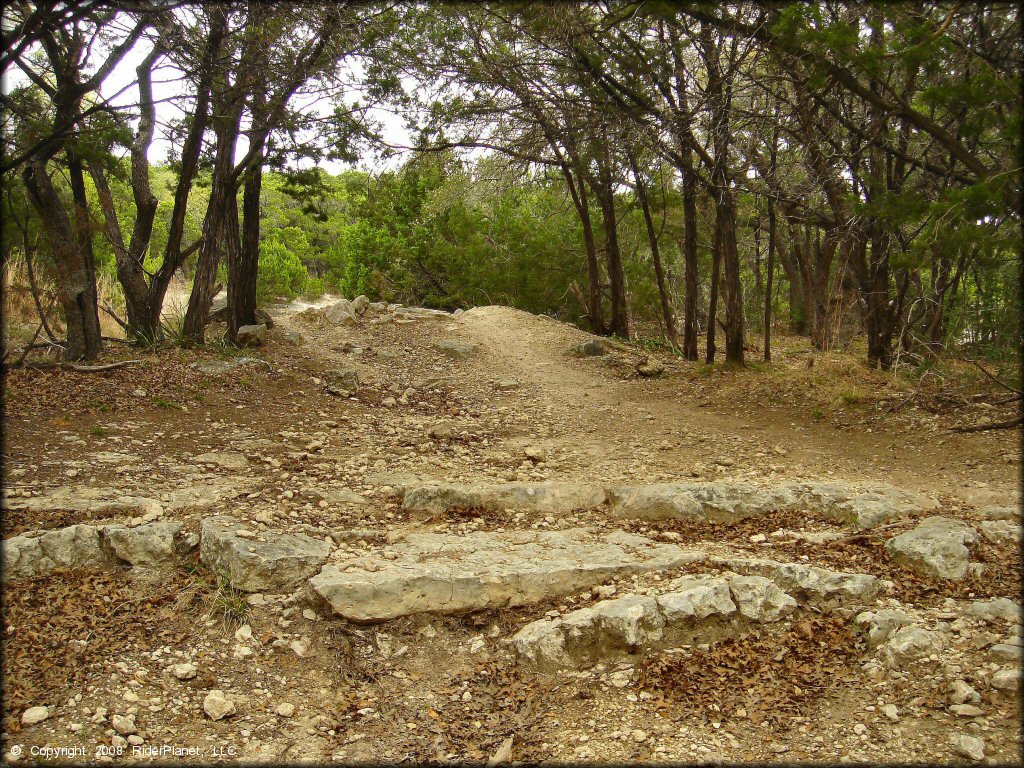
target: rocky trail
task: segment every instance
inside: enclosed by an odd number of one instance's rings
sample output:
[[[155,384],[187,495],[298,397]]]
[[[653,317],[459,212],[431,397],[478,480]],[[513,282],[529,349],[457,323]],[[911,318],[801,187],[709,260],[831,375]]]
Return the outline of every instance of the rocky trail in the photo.
[[[879,397],[861,403],[856,378],[838,355],[806,366],[807,350],[782,346],[772,371],[714,372],[506,307],[482,307],[455,314],[372,303],[360,299],[271,307],[262,345],[246,350],[159,350],[135,365],[98,375],[21,369],[7,377],[3,520],[5,760],[25,764],[35,755],[109,761],[438,761],[875,762],[1013,763],[1020,759],[1020,433],[952,434],[953,416],[918,408],[901,384],[878,375]]]

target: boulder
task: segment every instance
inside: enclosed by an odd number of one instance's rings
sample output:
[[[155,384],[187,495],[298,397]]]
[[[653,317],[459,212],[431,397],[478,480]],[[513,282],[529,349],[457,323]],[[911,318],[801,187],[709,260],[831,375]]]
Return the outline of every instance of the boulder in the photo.
[[[971,602],[964,611],[968,615],[989,620],[999,619],[1015,623],[1021,623],[1024,615],[1020,604],[1007,598],[995,598],[988,600],[978,600]]]
[[[358,392],[363,382],[363,370],[359,367],[350,365],[345,367],[336,368],[325,373],[326,388],[328,393],[340,396],[350,396]]]
[[[407,511],[435,514],[457,507],[502,510],[510,508],[546,513],[557,513],[596,507],[605,502],[605,491],[597,486],[558,482],[516,483],[490,485],[428,483],[406,485],[403,496],[403,506]]]
[[[570,351],[575,355],[581,357],[593,357],[604,356],[608,351],[605,344],[599,340],[590,340],[576,345]]]
[[[886,666],[893,669],[900,668],[906,665],[926,658],[941,651],[942,645],[940,636],[935,633],[916,626],[907,626],[899,629],[879,648],[879,657]]]
[[[305,338],[300,332],[284,329],[276,332],[276,338],[283,342],[292,346],[302,346],[305,342]]]
[[[711,558],[712,562],[745,575],[760,575],[770,579],[797,600],[815,605],[849,605],[866,604],[873,600],[882,588],[882,583],[873,575],[841,572],[799,563],[780,563],[769,559],[749,558]]]
[[[706,576],[698,577],[683,577],[675,581],[669,586],[670,592],[658,596],[657,603],[665,618],[665,623],[674,624],[687,620],[702,620],[714,615],[726,616],[736,612],[737,607],[730,596],[730,585],[725,579]]]
[[[355,310],[351,302],[345,299],[340,300],[318,311],[320,316],[332,325],[350,326],[359,324],[359,319]]]
[[[463,360],[471,357],[477,352],[477,345],[469,343],[452,340],[443,340],[434,344],[434,348],[443,355],[454,360]]]
[[[460,535],[441,533],[411,533],[382,552],[368,552],[335,559],[309,581],[312,592],[337,615],[353,621],[371,622],[427,612],[451,613],[530,604],[601,584],[612,577],[669,568],[700,560],[703,555],[622,531],[600,533],[588,528],[553,531],[476,532]]]
[[[287,534],[275,531],[252,533],[240,522],[228,516],[217,516],[204,519],[201,526],[200,559],[214,571],[225,576],[233,587],[245,592],[280,593],[292,591],[320,569],[329,554],[330,546],[323,541],[300,534]]]
[[[116,559],[126,562],[138,569],[157,572],[174,568],[178,553],[178,541],[182,528],[182,523],[174,521],[151,522],[133,528],[122,525],[111,525],[103,526],[101,531],[104,545]]]
[[[1015,521],[1019,524],[1021,517],[1021,509],[1016,506],[993,506],[982,509],[980,514],[990,520]]]
[[[756,576],[733,576],[728,580],[732,597],[741,615],[745,618],[760,622],[772,622],[777,621],[796,610],[797,606],[796,600],[767,578]]]
[[[991,542],[1011,545],[1015,547],[1019,546],[1022,536],[1022,528],[1020,524],[1005,520],[990,520],[981,522],[979,526],[982,536],[987,540]]]
[[[922,521],[914,528],[887,541],[884,549],[894,561],[922,575],[937,579],[962,579],[968,572],[969,552],[967,545],[977,543],[977,530],[963,522],[944,517],[929,517]]]
[[[867,487],[855,487],[830,481],[797,484],[796,492],[800,495],[802,503],[815,510],[861,529],[870,528],[888,520],[935,509],[939,505],[935,499],[920,493],[883,484]]]
[[[869,646],[876,647],[886,641],[893,632],[905,626],[913,624],[913,618],[900,610],[883,609],[876,612],[864,612],[857,615],[855,622],[866,629],[867,633]]]
[[[1019,688],[1021,682],[1022,674],[1020,668],[1008,668],[997,671],[993,674],[990,680],[991,688],[1002,691],[1009,691],[1016,692]]]
[[[40,576],[58,568],[92,570],[108,569],[113,564],[101,546],[100,528],[94,526],[79,524],[50,531],[29,533],[6,539],[2,542],[3,581]]]
[[[365,314],[371,303],[368,297],[364,295],[359,295],[352,300],[350,304],[350,308],[353,313],[361,318]]]
[[[236,337],[238,346],[243,347],[249,347],[260,346],[265,343],[268,326],[262,323],[257,324],[239,326]]]
[[[686,518],[729,522],[795,506],[799,500],[786,485],[767,488],[748,483],[722,482],[706,483],[669,483],[613,488],[608,491],[612,517],[616,518],[654,520],[674,518]]]

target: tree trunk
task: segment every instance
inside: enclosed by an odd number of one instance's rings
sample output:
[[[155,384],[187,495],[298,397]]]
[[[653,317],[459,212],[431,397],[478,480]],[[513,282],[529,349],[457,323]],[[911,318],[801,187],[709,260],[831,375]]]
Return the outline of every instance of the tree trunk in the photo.
[[[720,63],[721,50],[715,41],[711,29],[705,26],[702,37],[705,62],[708,72],[708,92],[712,113],[712,135],[714,148],[712,176],[716,208],[716,242],[724,274],[725,296],[725,309],[726,363],[744,366],[744,324],[742,291],[736,233],[735,196],[729,184],[728,160],[731,87],[725,82]],[[713,316],[709,321],[709,353],[713,354],[710,338]]]
[[[599,335],[605,333],[602,302],[600,270],[598,261],[592,220],[591,220],[585,180],[581,177],[579,181],[579,197],[580,201],[579,212],[583,233],[587,262],[588,292],[589,305],[588,309],[592,330]]]
[[[81,230],[77,232],[46,171],[44,162],[33,157],[22,174],[32,204],[40,218],[58,276],[58,296],[63,309],[66,328],[65,360],[95,360],[102,348],[95,283],[95,274],[81,245]]]
[[[588,287],[586,311],[593,332],[601,335],[605,332],[603,320],[600,274],[592,222],[590,215],[585,178],[582,173],[574,174],[568,162],[563,162],[561,167],[567,186],[581,222],[586,256]]]
[[[262,156],[246,171],[243,192],[243,237],[240,249],[228,251],[234,257],[229,260],[227,295],[228,337],[233,343],[237,341],[238,327],[256,324],[256,296],[260,243],[260,199],[262,180]]]
[[[614,189],[609,175],[600,180],[599,199],[606,239],[606,255],[610,285],[611,317],[610,332],[623,338],[629,339],[629,326],[625,282],[617,231],[617,224],[614,197]]]
[[[706,353],[705,361],[708,365],[714,363],[716,351],[716,335],[717,307],[719,290],[721,255],[720,235],[718,226],[716,222],[714,235],[712,265],[712,273],[709,291],[709,305],[707,326]]]
[[[678,342],[675,313],[672,307],[661,259],[657,234],[651,214],[645,185],[640,173],[635,157],[630,153],[629,158],[636,183],[638,198],[640,202],[652,255],[653,264],[659,295],[666,337],[673,349],[678,349]]]
[[[768,216],[768,235],[764,306],[764,335],[763,358],[766,362],[771,362],[771,332],[774,264],[776,245],[776,229],[777,225],[775,209],[773,200],[769,197],[767,202]]]
[[[233,182],[234,168],[234,153],[239,127],[240,111],[235,107],[233,113],[221,116],[213,121],[217,140],[216,151],[210,197],[203,228],[203,240],[182,331],[183,339],[194,344],[203,344],[205,339],[205,328],[214,293],[218,266],[225,251],[237,246],[239,238],[237,226],[238,221],[236,188]]]
[[[684,241],[683,248],[686,295],[684,311],[684,325],[683,358],[696,361],[698,356],[697,323],[698,289],[697,232],[696,198],[697,194],[697,181],[691,162],[688,167],[683,168]],[[689,148],[683,157],[691,157]]]

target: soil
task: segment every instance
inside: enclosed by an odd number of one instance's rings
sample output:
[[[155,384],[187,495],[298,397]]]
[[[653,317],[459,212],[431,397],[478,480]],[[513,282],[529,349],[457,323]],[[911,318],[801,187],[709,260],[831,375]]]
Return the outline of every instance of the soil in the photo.
[[[255,605],[221,586],[197,560],[156,584],[128,573],[60,573],[4,586],[4,759],[18,746],[25,764],[32,748],[85,748],[85,758],[129,762],[311,761],[316,762],[481,761],[495,754],[526,761],[789,762],[798,761],[965,762],[950,746],[950,733],[981,737],[989,763],[1018,761],[1020,695],[989,689],[989,647],[1007,635],[1008,623],[962,617],[965,600],[998,596],[1018,599],[1019,555],[1013,546],[983,541],[973,554],[986,565],[985,577],[956,583],[925,581],[885,558],[884,540],[914,525],[911,518],[863,535],[815,514],[779,514],[729,525],[627,522],[617,526],[721,554],[761,556],[877,575],[895,582],[892,597],[915,611],[920,625],[951,633],[952,643],[930,666],[877,675],[850,615],[767,625],[749,642],[650,654],[627,668],[613,663],[563,675],[540,675],[518,665],[502,641],[550,610],[563,612],[594,601],[590,592],[523,608],[456,616],[424,615],[363,627],[314,614],[289,596]],[[811,353],[803,338],[773,339],[774,361],[738,371],[689,363],[634,345],[620,345],[604,357],[580,358],[569,351],[591,336],[561,322],[502,307],[481,307],[451,318],[337,327],[311,318],[295,303],[274,308],[275,326],[262,348],[139,349],[113,344],[106,359],[138,361],[107,373],[20,369],[6,375],[4,489],[9,501],[64,489],[119,488],[125,494],[167,499],[194,488],[228,487],[213,506],[170,506],[165,518],[183,520],[192,531],[207,514],[227,513],[283,530],[363,530],[372,539],[414,529],[455,531],[612,525],[598,508],[557,516],[465,509],[426,520],[406,515],[393,491],[396,477],[453,481],[570,480],[613,484],[730,479],[884,482],[938,497],[941,514],[977,523],[986,507],[1020,505],[1020,430],[961,434],[950,428],[1010,417],[1003,392],[978,376],[918,377],[867,370],[852,352]],[[139,513],[130,509],[86,512],[67,507],[5,511],[3,536],[83,522],[122,521]],[[961,677],[982,692],[982,716],[964,718],[948,711],[948,685]],[[147,753],[114,746],[113,714],[134,714],[142,749],[192,748],[196,753]],[[368,382],[353,397],[330,393],[331,371],[359,366]],[[203,714],[203,697],[219,688],[237,703],[235,715],[214,722]],[[242,470],[195,461],[211,451],[238,451],[249,460]],[[433,345],[444,338],[476,345],[465,359],[450,359]],[[646,379],[637,369],[649,353],[667,364],[663,376]],[[19,720],[26,708],[49,705],[51,718],[27,728]],[[189,366],[203,360],[238,364],[228,373],[206,374]],[[197,677],[179,681],[168,670],[183,659],[196,662]],[[243,622],[253,629],[250,656],[233,634]],[[827,531],[845,538],[813,545],[799,534]],[[649,575],[619,584],[641,592],[657,581]],[[284,702],[296,707],[290,717],[276,713]],[[899,711],[895,721],[881,711],[890,703]],[[363,498],[330,496],[341,487]],[[309,641],[303,657],[288,645]]]

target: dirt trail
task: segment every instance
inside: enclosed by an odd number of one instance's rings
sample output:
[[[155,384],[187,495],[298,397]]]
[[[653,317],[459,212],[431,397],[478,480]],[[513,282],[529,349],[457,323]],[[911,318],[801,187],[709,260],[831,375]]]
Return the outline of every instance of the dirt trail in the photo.
[[[629,375],[629,369],[614,371],[601,358],[581,359],[568,354],[571,347],[593,337],[559,322],[506,307],[492,306],[471,309],[456,320],[461,336],[480,345],[479,355],[466,364],[480,375],[497,374],[527,382],[535,393],[559,418],[561,433],[552,443],[586,446],[591,457],[600,464],[635,460],[634,447],[660,448],[650,468],[687,477],[693,467],[725,459],[719,471],[728,476],[743,470],[777,477],[828,476],[851,480],[882,480],[917,490],[971,497],[1013,497],[1017,487],[1016,469],[1010,465],[983,480],[975,475],[966,485],[986,484],[965,493],[965,478],[956,471],[976,461],[979,441],[957,437],[840,430],[828,424],[818,424],[792,409],[775,410],[741,396],[732,403],[713,403],[687,379],[674,375],[681,366],[670,365],[667,377],[648,380]],[[515,401],[514,396],[498,395],[498,401]]]
[[[695,644],[550,675],[520,664],[507,643],[525,627],[622,597],[656,595],[691,566],[630,576],[514,608],[504,605],[459,615],[422,612],[377,624],[350,623],[300,591],[235,592],[217,580],[194,546],[157,582],[142,581],[134,568],[58,570],[6,584],[4,654],[7,744],[86,747],[89,760],[109,747],[178,745],[199,750],[202,761],[338,762],[485,761],[513,737],[513,759],[531,761],[692,762],[881,760],[887,762],[959,760],[948,736],[967,733],[984,738],[987,756],[1006,762],[1019,752],[1019,697],[1003,686],[1022,632],[1014,617],[970,614],[974,600],[1017,596],[1016,542],[980,537],[971,554],[987,570],[964,581],[929,581],[895,565],[884,549],[886,539],[917,524],[909,518],[863,533],[805,509],[787,509],[739,521],[611,519],[609,503],[550,514],[532,507],[465,505],[422,515],[398,495],[396,477],[488,485],[514,481],[574,481],[603,487],[667,482],[833,480],[903,486],[939,497],[942,514],[1019,533],[1019,525],[986,518],[985,505],[1013,505],[1018,497],[1019,433],[950,435],[948,422],[914,406],[887,411],[862,402],[836,403],[807,390],[834,375],[842,387],[875,386],[881,380],[837,354],[808,373],[800,343],[781,339],[774,365],[727,373],[666,359],[662,378],[638,377],[639,347],[619,345],[603,357],[580,358],[570,350],[595,337],[563,323],[501,306],[408,319],[379,306],[361,318],[328,319],[328,300],[277,307],[265,347],[240,351],[215,346],[224,326],[211,326],[205,349],[112,350],[143,362],[91,378],[64,372],[16,371],[9,377],[5,417],[5,537],[83,524],[140,526],[151,513],[194,536],[211,515],[227,515],[253,535],[305,534],[330,549],[329,560],[368,574],[387,568],[412,530],[458,541],[531,531],[556,534],[583,526],[722,556],[768,558],[884,579],[893,585],[883,598],[847,604],[807,625],[808,613],[756,628],[756,642]],[[883,669],[852,621],[858,610],[902,609],[945,646],[920,664]],[[950,688],[966,680],[979,690],[983,714],[967,716],[950,709]],[[204,705],[211,691],[224,691],[238,712],[214,721]],[[752,689],[701,672],[721,665],[756,682]],[[355,371],[363,382],[355,393],[340,392],[331,383]],[[20,717],[30,707],[47,706],[46,720],[22,727]],[[774,663],[795,656],[806,663],[807,680]],[[141,760],[127,752],[111,755],[116,763]],[[754,716],[759,701],[775,720]],[[718,568],[697,562],[693,574]]]

